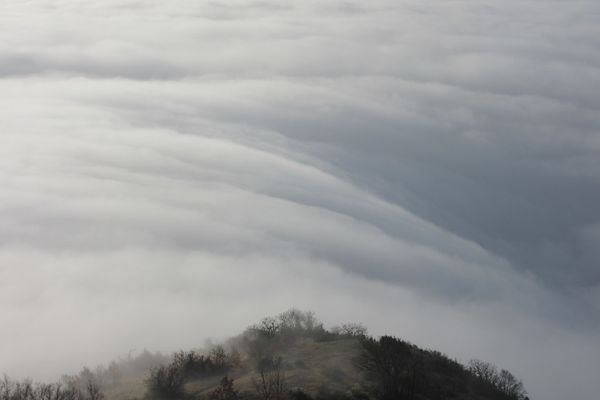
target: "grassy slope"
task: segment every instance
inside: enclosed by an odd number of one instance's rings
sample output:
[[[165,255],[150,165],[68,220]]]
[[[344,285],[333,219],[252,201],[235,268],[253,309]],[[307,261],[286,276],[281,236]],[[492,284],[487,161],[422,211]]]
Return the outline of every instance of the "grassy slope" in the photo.
[[[347,391],[355,384],[361,382],[361,376],[355,365],[354,360],[359,354],[359,346],[356,339],[346,339],[327,342],[316,342],[310,339],[304,339],[281,351],[277,355],[282,357],[285,374],[285,381],[288,388],[292,389],[298,387],[308,392],[316,393],[321,387],[326,387],[330,390],[338,390]],[[243,367],[229,374],[233,378],[236,389],[252,391],[254,388],[252,380],[256,373],[253,365],[245,361]],[[204,379],[189,383],[186,388],[189,393],[200,394],[206,394],[215,389],[219,382],[220,376],[210,379]]]
[[[105,392],[106,400],[122,400],[139,399],[143,398],[145,393],[144,376],[139,376],[137,377],[129,377],[122,379],[120,383],[116,386],[106,389]]]
[[[361,375],[355,365],[354,359],[359,355],[359,345],[357,339],[344,339],[328,342],[316,342],[311,339],[303,339],[284,349],[277,355],[282,357],[284,367],[286,386],[291,389],[298,387],[310,393],[316,393],[322,386],[331,391],[347,391],[352,387],[362,381]],[[125,400],[137,398],[142,398],[145,392],[144,377],[127,378],[119,385],[110,389],[106,393],[107,400]],[[234,379],[235,389],[242,391],[254,391],[252,380],[256,372],[250,360],[242,360],[242,367],[230,372],[229,376]],[[198,395],[207,394],[216,388],[222,376],[216,376],[189,382],[186,386],[186,391],[191,394]]]

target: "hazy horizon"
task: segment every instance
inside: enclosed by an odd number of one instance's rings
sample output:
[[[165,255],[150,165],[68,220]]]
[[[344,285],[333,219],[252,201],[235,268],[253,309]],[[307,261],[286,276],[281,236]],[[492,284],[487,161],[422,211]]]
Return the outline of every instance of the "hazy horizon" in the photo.
[[[72,0],[14,1],[0,4],[0,374],[47,379],[111,360],[136,348],[163,351],[191,348],[236,334],[260,318],[293,307],[313,311],[328,327],[352,320],[365,324],[373,335],[392,334],[464,361],[480,357],[512,371],[523,381],[533,400],[590,400],[599,392],[600,326],[600,3],[588,1],[512,0],[503,1],[379,0],[368,1],[267,0],[197,1]]]

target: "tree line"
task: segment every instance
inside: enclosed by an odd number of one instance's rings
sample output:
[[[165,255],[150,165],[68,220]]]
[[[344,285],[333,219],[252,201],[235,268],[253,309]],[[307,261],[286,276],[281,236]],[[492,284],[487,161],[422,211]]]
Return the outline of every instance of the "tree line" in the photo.
[[[85,367],[80,374],[75,376],[65,376],[59,381],[55,383],[35,383],[28,379],[22,380],[12,380],[5,374],[0,382],[0,400],[104,400],[104,395],[100,384],[93,373]]]
[[[480,360],[472,360],[466,367],[439,352],[421,349],[410,343],[391,336],[383,336],[378,339],[366,337],[361,340],[362,352],[359,364],[374,384],[371,392],[377,400],[400,400],[464,398],[468,396],[474,396],[491,400],[529,400],[521,381],[505,369],[498,372],[497,368],[491,364]]]

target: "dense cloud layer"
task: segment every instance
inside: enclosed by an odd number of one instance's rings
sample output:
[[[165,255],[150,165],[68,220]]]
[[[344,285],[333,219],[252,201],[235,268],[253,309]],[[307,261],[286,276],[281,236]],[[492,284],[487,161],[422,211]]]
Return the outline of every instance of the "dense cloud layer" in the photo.
[[[492,360],[521,376],[536,399],[589,399],[599,390],[596,378],[600,356],[600,99],[600,4],[587,1],[255,1],[56,1],[13,1],[0,5],[0,313],[0,371],[46,377],[108,359],[136,347],[168,350],[199,345],[206,338],[233,334],[260,317],[293,306],[315,310],[328,323],[360,319],[376,333],[394,333],[425,346],[439,348],[462,360],[477,357]]]

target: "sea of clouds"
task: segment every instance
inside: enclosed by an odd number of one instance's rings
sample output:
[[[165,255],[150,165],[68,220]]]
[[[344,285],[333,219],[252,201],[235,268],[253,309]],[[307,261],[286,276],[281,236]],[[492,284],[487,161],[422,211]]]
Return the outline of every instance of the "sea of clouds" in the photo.
[[[229,1],[15,0],[0,5],[0,372],[46,380],[142,348],[169,351],[201,345],[205,339],[232,336],[257,319],[293,306],[314,310],[327,325],[360,320],[375,334],[391,333],[459,359],[484,358],[521,376],[534,399],[590,399],[598,392],[600,341],[600,3],[593,1],[511,0]]]

